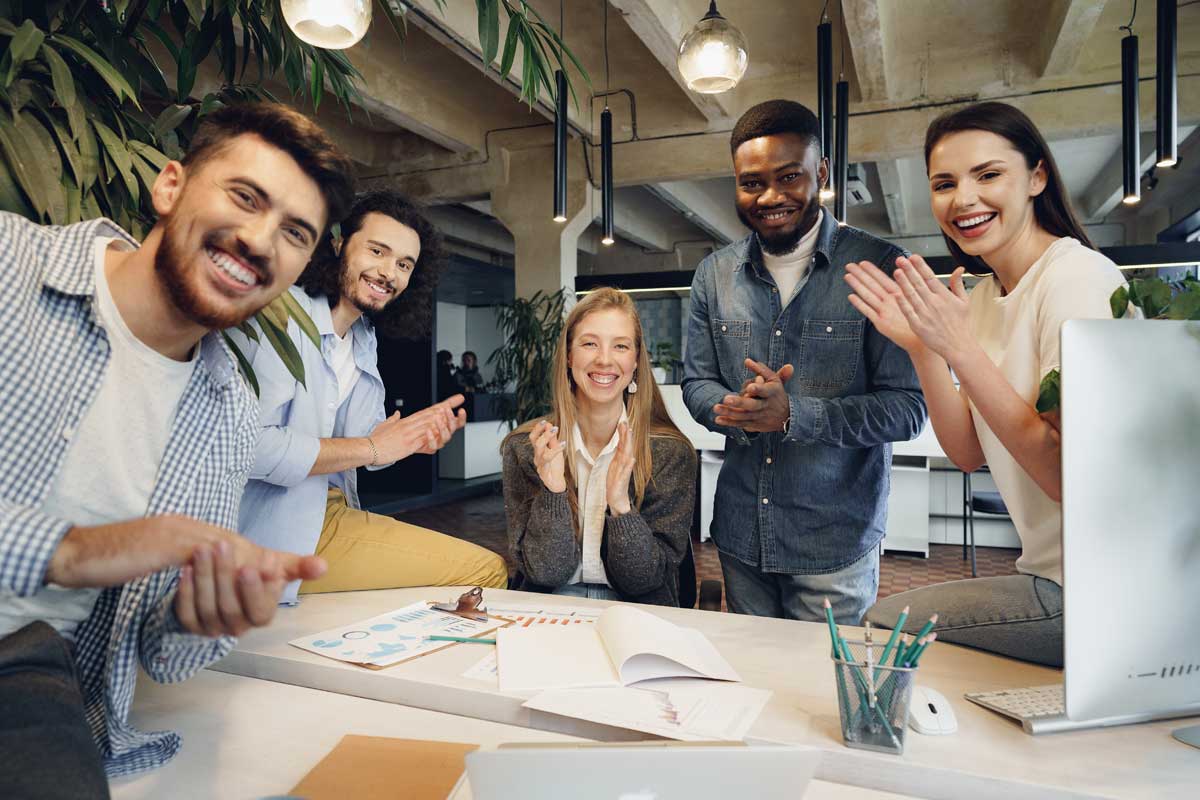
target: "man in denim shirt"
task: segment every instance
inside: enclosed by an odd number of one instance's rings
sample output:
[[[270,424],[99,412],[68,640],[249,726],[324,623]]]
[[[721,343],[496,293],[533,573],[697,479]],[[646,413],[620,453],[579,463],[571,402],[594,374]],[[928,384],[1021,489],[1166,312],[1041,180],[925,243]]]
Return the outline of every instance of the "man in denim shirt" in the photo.
[[[852,227],[841,225],[818,206],[817,195],[829,174],[821,155],[818,122],[810,110],[795,102],[775,100],[750,108],[736,124],[730,141],[736,175],[738,215],[754,233],[706,258],[698,267],[692,286],[683,395],[691,414],[704,426],[726,435],[726,454],[716,493],[712,534],[719,548],[729,607],[733,612],[816,621],[823,618],[823,599],[828,596],[838,622],[856,625],[877,596],[879,545],[885,533],[892,442],[912,439],[923,429],[927,409],[912,365],[905,353],[876,331],[850,304],[842,272],[845,263],[866,260],[893,268],[901,249]]]

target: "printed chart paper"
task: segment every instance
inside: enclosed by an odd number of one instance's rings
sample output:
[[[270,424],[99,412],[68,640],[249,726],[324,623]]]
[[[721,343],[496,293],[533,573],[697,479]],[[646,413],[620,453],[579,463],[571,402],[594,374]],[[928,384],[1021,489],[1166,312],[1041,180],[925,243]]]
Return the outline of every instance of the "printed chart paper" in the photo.
[[[378,667],[388,666],[453,645],[455,642],[425,641],[425,637],[436,635],[475,637],[506,625],[506,620],[492,618],[485,622],[475,621],[430,608],[426,602],[419,602],[375,617],[293,640],[289,644],[308,651],[340,661]]]
[[[513,622],[512,627],[529,627],[533,625],[559,625],[594,624],[599,617],[602,609],[563,606],[515,605],[488,606],[488,614],[501,617]]]

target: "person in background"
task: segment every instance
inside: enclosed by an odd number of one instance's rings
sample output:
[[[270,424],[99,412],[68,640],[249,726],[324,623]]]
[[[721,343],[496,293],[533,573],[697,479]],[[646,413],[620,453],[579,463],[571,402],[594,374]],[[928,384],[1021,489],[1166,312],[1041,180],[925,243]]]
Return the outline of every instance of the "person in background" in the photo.
[[[871,623],[893,628],[904,605],[917,625],[936,611],[940,639],[1053,666],[1062,665],[1061,457],[1057,413],[1038,414],[1036,406],[1041,380],[1060,365],[1059,334],[1063,321],[1076,318],[1111,318],[1109,297],[1124,281],[1116,265],[1096,250],[1075,215],[1049,147],[1031,120],[1016,107],[989,101],[942,115],[926,131],[925,153],[933,214],[958,265],[945,286],[919,256],[903,259],[892,278],[868,262],[847,265],[845,279],[853,290],[850,300],[874,326],[908,353],[917,369],[937,438],[950,460],[967,473],[987,463],[1023,544],[1016,575],[949,582],[893,595],[875,605],[866,616]],[[984,276],[968,295],[962,279],[965,270]]]
[[[704,426],[728,437],[714,501],[712,536],[719,549],[728,605],[734,612],[815,621],[823,620],[823,599],[829,597],[837,622],[856,625],[877,596],[880,542],[885,534],[892,442],[912,439],[922,431],[927,413],[911,363],[903,351],[862,318],[847,300],[841,277],[845,262],[869,259],[890,267],[902,251],[887,242],[838,221],[820,207],[817,194],[828,178],[816,115],[798,103],[774,99],[749,109],[736,124],[730,140],[736,183],[735,208],[751,235],[703,259],[692,283],[683,395],[691,415]]]
[[[0,472],[0,797],[108,797],[107,779],[160,766],[178,752],[182,739],[171,731],[140,732],[128,720],[139,670],[157,682],[177,683],[228,654],[243,631],[270,622],[286,581],[319,577],[322,560],[263,550],[232,531],[258,431],[257,404],[219,330],[238,324],[272,301],[297,278],[330,222],[344,213],[352,195],[353,165],[313,121],[279,104],[228,105],[203,117],[182,161],[169,161],[149,189],[158,220],[141,244],[106,218],[65,226],[44,226],[0,212],[0,302],[0,412],[4,441]]]
[[[447,350],[439,350],[436,354],[436,389],[438,401],[443,401],[453,396],[459,392],[459,386],[455,378],[452,353]]]
[[[545,418],[520,425],[502,444],[504,493],[510,552],[522,575],[524,590],[665,605],[679,605],[678,570],[688,548],[693,513],[696,469],[695,450],[671,420],[653,378],[640,320],[632,300],[623,292],[608,287],[591,292],[570,311],[558,341],[553,362],[551,411]]]
[[[434,286],[442,258],[440,234],[412,203],[394,192],[382,191],[361,195],[340,226],[342,238],[310,262],[290,295],[311,317],[321,341],[320,349],[292,323],[288,331],[305,364],[306,383],[298,382],[275,351],[243,339],[259,381],[262,424],[254,465],[242,501],[240,528],[251,540],[296,553],[322,555],[330,566],[323,578],[290,585],[284,601],[291,602],[301,593],[462,584],[504,588],[508,571],[501,557],[470,542],[362,510],[357,491],[357,468],[381,469],[415,453],[435,454],[465,422],[460,394],[403,418],[398,411],[385,419],[385,387],[378,371],[376,328],[417,338],[430,335]]]
[[[455,378],[462,391],[466,393],[474,393],[482,390],[484,382],[477,363],[477,355],[472,351],[464,351],[461,360],[461,365],[455,373]]]

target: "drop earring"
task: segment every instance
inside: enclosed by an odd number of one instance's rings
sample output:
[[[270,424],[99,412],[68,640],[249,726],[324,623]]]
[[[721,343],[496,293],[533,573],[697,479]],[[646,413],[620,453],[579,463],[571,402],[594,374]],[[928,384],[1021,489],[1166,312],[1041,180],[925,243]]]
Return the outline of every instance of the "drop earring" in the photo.
[[[635,379],[630,382],[627,388],[627,392],[630,394],[636,393],[638,388],[636,380]]]

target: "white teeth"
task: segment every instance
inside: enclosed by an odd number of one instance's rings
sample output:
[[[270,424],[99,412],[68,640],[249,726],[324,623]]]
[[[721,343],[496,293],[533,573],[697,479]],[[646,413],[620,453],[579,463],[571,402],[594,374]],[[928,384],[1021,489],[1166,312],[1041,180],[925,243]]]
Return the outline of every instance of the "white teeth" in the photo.
[[[244,267],[235,259],[221,251],[210,248],[205,248],[206,253],[212,262],[216,265],[225,273],[240,283],[247,286],[253,286],[258,284],[258,276],[252,271]]]
[[[391,294],[390,290],[364,277],[364,281],[372,292],[385,297]]]
[[[792,212],[786,211],[782,212],[770,212],[761,214],[762,217],[769,220],[777,220],[782,219],[789,215]]]
[[[987,213],[960,220],[955,220],[954,224],[961,228],[971,227],[991,219],[996,215],[993,213]]]
[[[591,374],[590,376],[592,380],[602,385],[609,385],[616,381],[616,375],[605,375]]]

